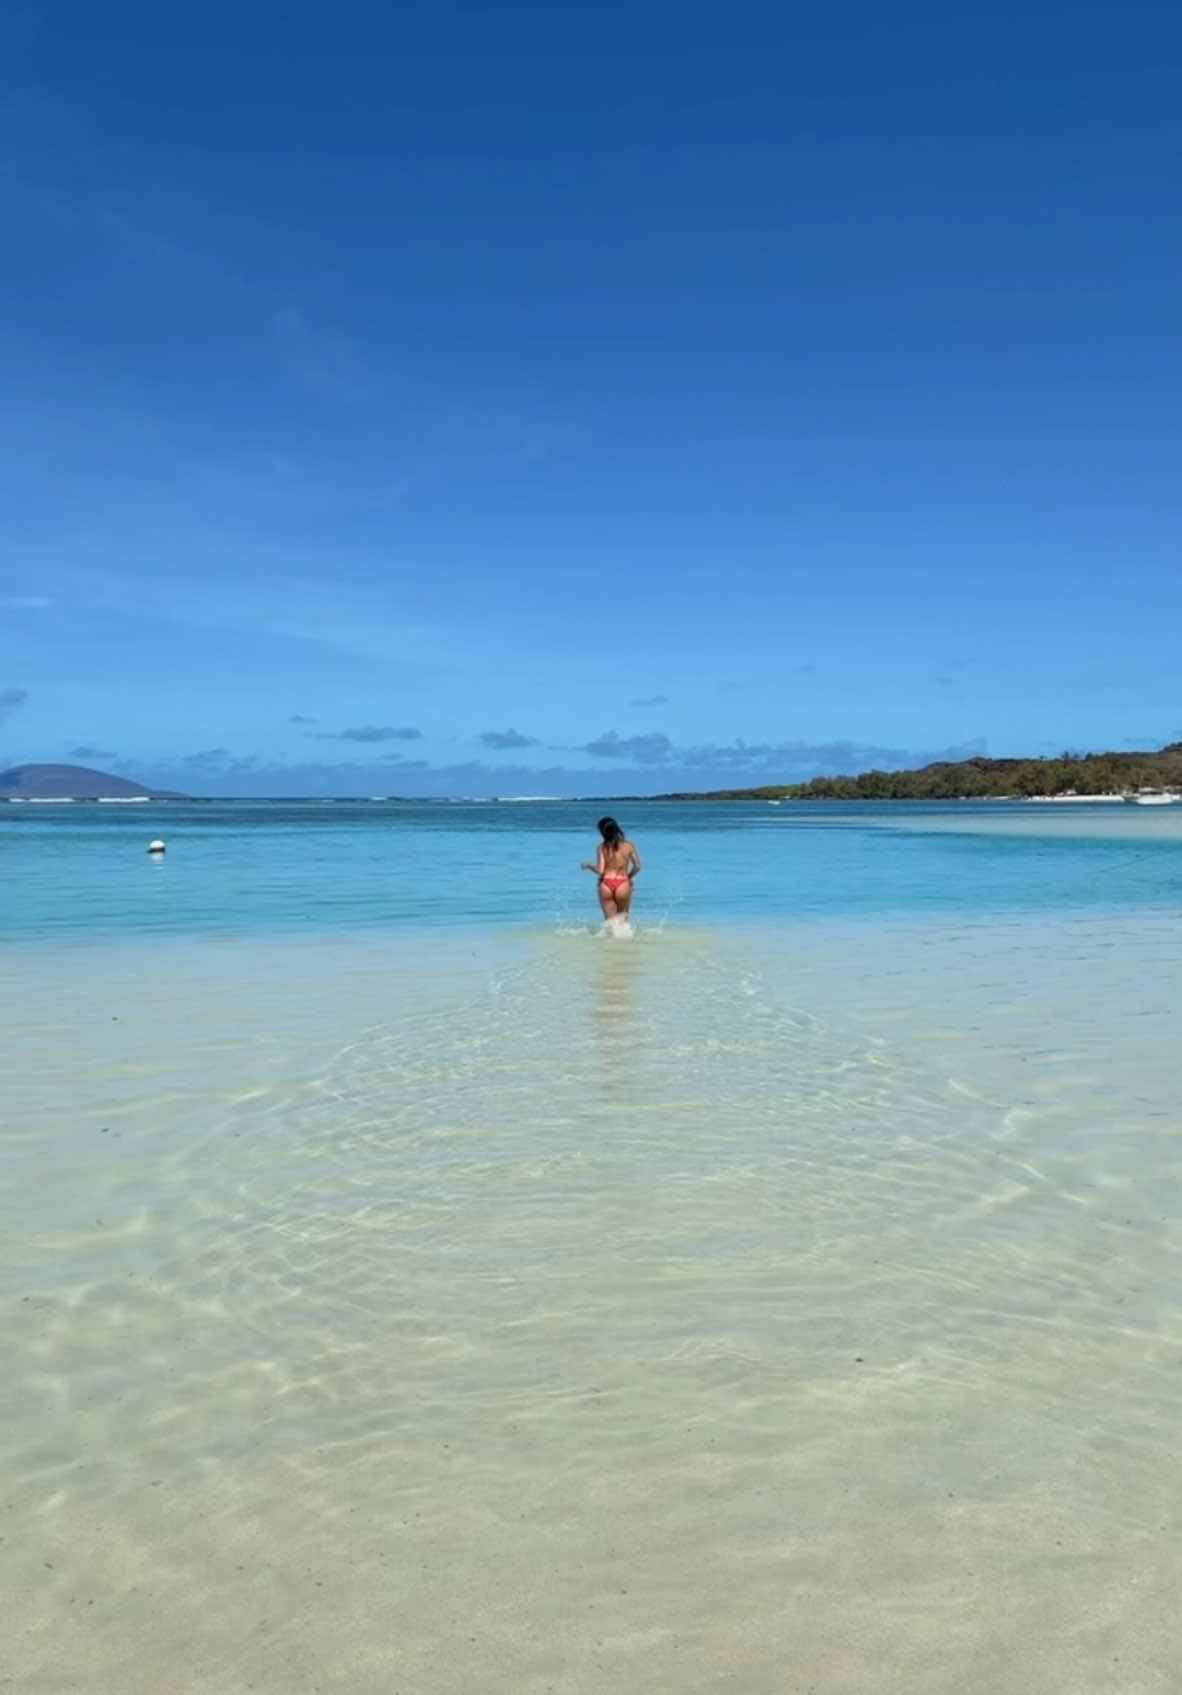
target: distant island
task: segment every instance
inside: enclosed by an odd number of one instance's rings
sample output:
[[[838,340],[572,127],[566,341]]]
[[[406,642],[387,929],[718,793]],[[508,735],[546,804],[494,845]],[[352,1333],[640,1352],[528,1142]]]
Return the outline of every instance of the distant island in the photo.
[[[58,764],[25,764],[0,772],[0,801],[106,800],[186,799],[190,797],[168,791],[152,790],[128,779],[79,766]]]
[[[1080,754],[1066,752],[1054,758],[971,758],[957,762],[939,761],[914,770],[893,771],[871,770],[856,775],[819,777],[803,783],[658,795],[659,800],[892,800],[1021,799],[1111,796],[1144,788],[1182,789],[1182,741],[1173,742],[1158,751]]]

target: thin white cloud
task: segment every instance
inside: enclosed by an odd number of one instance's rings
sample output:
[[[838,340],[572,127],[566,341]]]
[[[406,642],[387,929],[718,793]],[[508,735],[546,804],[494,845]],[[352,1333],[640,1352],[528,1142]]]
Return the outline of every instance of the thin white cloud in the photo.
[[[622,738],[616,731],[609,731],[581,746],[580,750],[599,758],[616,758],[648,765],[665,763],[674,755],[674,746],[669,737],[658,732]]]
[[[23,688],[9,686],[0,690],[0,723],[4,722],[16,712],[28,700],[28,691]]]
[[[844,775],[870,768],[908,768],[940,760],[956,761],[986,752],[984,741],[920,753],[851,742],[755,744],[734,743],[719,747],[673,748],[666,758],[628,763],[620,747],[630,739],[615,737],[616,761],[589,767],[506,765],[480,760],[438,765],[385,752],[366,762],[278,762],[256,754],[238,755],[225,748],[210,748],[153,764],[150,773],[123,759],[119,766],[152,786],[222,796],[365,796],[397,792],[422,797],[533,794],[615,797],[802,781],[817,775]]]
[[[381,743],[394,740],[411,741],[422,739],[423,731],[411,726],[401,727],[364,725],[346,728],[336,732],[316,732],[313,739],[338,740],[361,743]]]
[[[907,769],[938,761],[954,761],[984,754],[987,746],[981,739],[949,748],[919,751],[839,740],[820,744],[797,741],[750,743],[740,739],[728,744],[677,745],[661,732],[626,737],[610,730],[577,749],[600,759],[615,759],[645,767],[680,768],[691,773],[711,773],[720,781],[792,781],[815,774],[842,775],[874,768]]]
[[[521,749],[526,747],[538,745],[536,738],[527,736],[512,728],[502,731],[485,731],[480,734],[479,739],[484,746],[496,750]]]

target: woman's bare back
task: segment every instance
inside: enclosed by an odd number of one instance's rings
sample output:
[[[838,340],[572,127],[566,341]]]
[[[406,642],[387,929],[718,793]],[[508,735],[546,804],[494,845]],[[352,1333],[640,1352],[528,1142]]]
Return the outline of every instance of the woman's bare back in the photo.
[[[632,843],[627,840],[621,840],[610,847],[605,844],[600,850],[601,859],[600,874],[620,876],[631,878],[634,866],[639,864],[638,856]]]

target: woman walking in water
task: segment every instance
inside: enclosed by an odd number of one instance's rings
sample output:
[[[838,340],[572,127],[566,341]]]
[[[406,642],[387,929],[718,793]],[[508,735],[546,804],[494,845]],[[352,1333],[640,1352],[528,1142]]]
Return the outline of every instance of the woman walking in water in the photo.
[[[581,868],[597,874],[599,899],[605,920],[626,919],[629,915],[635,877],[642,868],[640,857],[634,845],[625,838],[619,824],[610,816],[598,821],[598,828],[603,839],[594,863],[584,861]]]

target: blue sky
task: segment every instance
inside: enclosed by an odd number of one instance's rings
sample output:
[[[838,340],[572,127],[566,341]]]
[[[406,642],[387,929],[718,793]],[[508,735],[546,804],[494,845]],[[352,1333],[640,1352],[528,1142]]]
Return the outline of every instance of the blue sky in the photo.
[[[1182,734],[1178,689],[1182,227],[1182,21],[1167,6],[420,5],[77,6],[48,1],[4,22],[0,426],[0,764],[74,759],[202,793],[615,793],[791,778],[959,750],[1003,753],[1159,744]]]

